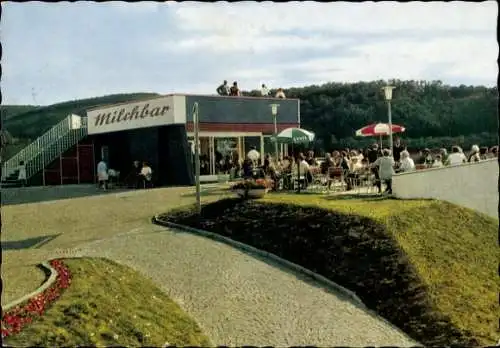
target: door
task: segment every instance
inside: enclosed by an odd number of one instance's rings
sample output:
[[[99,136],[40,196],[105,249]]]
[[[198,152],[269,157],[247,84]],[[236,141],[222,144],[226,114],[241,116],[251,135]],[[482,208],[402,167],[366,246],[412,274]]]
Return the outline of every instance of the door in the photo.
[[[106,145],[102,146],[101,145],[101,149],[100,153],[101,157],[99,160],[100,161],[101,159],[105,161],[107,163],[109,163],[109,147]]]

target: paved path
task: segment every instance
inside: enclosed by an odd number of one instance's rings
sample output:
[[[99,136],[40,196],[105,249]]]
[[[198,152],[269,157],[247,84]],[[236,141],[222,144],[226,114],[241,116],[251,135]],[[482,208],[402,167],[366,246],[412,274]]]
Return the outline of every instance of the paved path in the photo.
[[[86,244],[71,253],[80,256],[99,256],[108,258],[132,267],[152,279],[187,312],[195,318],[215,345],[239,346],[244,345],[263,346],[267,345],[278,346],[308,345],[325,346],[412,346],[417,344],[400,332],[340,295],[329,292],[313,282],[271,263],[210,239],[157,226],[138,228],[126,234]]]

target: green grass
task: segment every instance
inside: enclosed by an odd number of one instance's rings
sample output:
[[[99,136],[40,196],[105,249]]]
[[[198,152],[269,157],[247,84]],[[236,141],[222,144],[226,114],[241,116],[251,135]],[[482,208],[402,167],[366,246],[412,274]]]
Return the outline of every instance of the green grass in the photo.
[[[260,201],[265,202],[284,203],[317,207],[368,217],[384,224],[389,232],[410,260],[424,284],[428,286],[430,298],[441,312],[449,317],[454,325],[461,329],[471,331],[484,345],[495,343],[498,339],[498,278],[496,271],[498,264],[498,249],[497,245],[498,221],[480,213],[445,202],[428,200],[400,200],[392,199],[372,200],[350,199],[331,199],[318,195],[269,195]]]
[[[104,259],[65,259],[72,273],[72,284],[44,315],[25,328],[17,335],[7,340],[6,344],[18,346],[75,346],[79,345],[92,346],[162,346],[166,344],[178,346],[211,346],[210,341],[201,331],[196,322],[185,314],[178,305],[170,299],[150,281],[129,268]]]

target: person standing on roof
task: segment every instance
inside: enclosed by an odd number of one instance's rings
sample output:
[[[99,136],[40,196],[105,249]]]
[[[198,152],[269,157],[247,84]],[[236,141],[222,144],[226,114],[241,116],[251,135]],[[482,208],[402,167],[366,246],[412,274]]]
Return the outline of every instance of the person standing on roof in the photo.
[[[276,93],[275,98],[286,99],[286,97],[283,89],[281,88],[279,88]]]
[[[233,82],[233,86],[230,88],[230,92],[229,95],[232,96],[240,96],[240,90],[239,90],[237,82],[235,82],[237,81]]]
[[[216,91],[221,96],[228,96],[230,91],[230,89],[227,83],[227,80],[224,80],[222,85],[219,86]]]
[[[260,92],[262,97],[268,97],[270,92],[269,91],[269,90],[265,84],[262,84],[262,86]]]

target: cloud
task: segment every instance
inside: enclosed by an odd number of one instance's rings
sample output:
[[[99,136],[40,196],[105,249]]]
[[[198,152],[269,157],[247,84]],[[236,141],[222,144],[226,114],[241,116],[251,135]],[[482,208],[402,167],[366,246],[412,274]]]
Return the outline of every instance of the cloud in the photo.
[[[188,32],[212,32],[222,34],[242,34],[259,35],[275,31],[306,30],[315,31],[361,33],[391,33],[402,30],[418,31],[423,30],[437,31],[456,30],[491,30],[492,20],[496,19],[498,8],[495,1],[487,1],[480,4],[468,2],[421,2],[399,3],[391,1],[352,3],[341,2],[323,3],[309,1],[301,2],[294,1],[285,3],[256,2],[241,2],[235,3],[219,2],[216,6],[212,4],[187,2],[177,5],[176,14],[181,28]],[[490,20],[477,20],[481,18]]]
[[[170,49],[175,51],[182,50],[190,51],[199,50],[203,50],[212,54],[225,54],[229,52],[254,53],[262,53],[288,50],[311,49],[328,49],[353,43],[353,39],[333,38],[318,35],[306,37],[295,35],[282,35],[256,36],[245,34],[236,36],[232,35],[214,35],[197,38],[189,38],[178,41],[175,45],[170,40],[166,46]]]
[[[5,103],[32,103],[32,89],[37,91],[37,101],[46,104],[67,100],[106,94],[145,91],[212,94],[222,80],[237,81],[243,89],[258,88],[263,82],[272,87],[298,86],[333,81],[352,81],[393,78],[442,80],[451,84],[468,83],[496,84],[498,48],[496,33],[498,8],[495,2],[410,2],[346,3],[292,2],[284,3],[262,2],[210,2],[134,2],[95,2],[60,3],[47,5],[34,3],[3,3],[2,24],[2,92]]]
[[[492,81],[498,71],[496,61],[498,54],[498,47],[493,40],[484,39],[463,38],[459,40],[451,39],[440,39],[430,40],[426,42],[399,40],[395,39],[371,44],[358,45],[353,56],[312,59],[285,67],[290,71],[298,71],[316,80],[320,78],[324,81],[332,80],[351,81],[397,77],[401,79],[418,79],[422,78],[435,79],[442,78],[444,74],[449,77],[462,75],[465,70],[472,76],[482,81],[488,80]],[[429,66],[438,66],[443,70],[439,71],[429,70]]]

